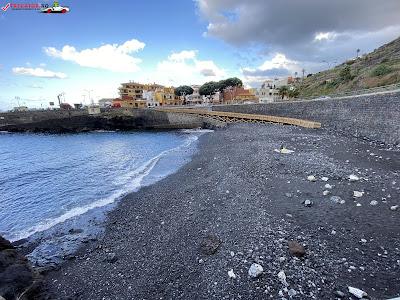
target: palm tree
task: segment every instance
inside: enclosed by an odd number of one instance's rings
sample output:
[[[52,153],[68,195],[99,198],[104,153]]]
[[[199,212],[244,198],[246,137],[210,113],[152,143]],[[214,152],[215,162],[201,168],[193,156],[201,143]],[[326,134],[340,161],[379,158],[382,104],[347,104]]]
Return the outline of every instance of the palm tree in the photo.
[[[286,86],[281,86],[278,91],[279,91],[279,94],[282,98],[283,101],[284,97],[288,95],[288,87]]]

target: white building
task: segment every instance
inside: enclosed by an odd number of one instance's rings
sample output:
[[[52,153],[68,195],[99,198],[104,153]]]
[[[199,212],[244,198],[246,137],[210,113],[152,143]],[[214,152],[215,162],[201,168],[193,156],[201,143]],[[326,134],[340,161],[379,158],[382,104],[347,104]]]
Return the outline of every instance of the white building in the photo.
[[[103,98],[98,101],[98,103],[101,109],[102,108],[111,107],[112,105],[113,98]]]
[[[142,98],[146,101],[146,106],[149,108],[156,107],[160,106],[160,103],[155,100],[155,92],[153,91],[147,90],[143,90]]]
[[[200,86],[198,85],[194,85],[192,86],[191,86],[194,92],[190,95],[186,95],[185,98],[186,105],[199,105],[203,104],[204,100],[204,97],[200,95],[199,90]]]

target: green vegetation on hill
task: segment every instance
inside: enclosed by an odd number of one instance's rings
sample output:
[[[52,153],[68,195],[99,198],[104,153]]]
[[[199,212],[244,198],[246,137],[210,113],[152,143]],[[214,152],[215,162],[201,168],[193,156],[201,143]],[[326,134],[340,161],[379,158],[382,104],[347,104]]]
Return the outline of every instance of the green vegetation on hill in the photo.
[[[325,95],[343,92],[347,92],[399,83],[400,81],[400,37],[368,54],[362,56],[356,59],[350,60],[329,70],[323,71],[303,79],[305,80],[297,84],[297,88],[300,93],[300,97],[315,96]]]

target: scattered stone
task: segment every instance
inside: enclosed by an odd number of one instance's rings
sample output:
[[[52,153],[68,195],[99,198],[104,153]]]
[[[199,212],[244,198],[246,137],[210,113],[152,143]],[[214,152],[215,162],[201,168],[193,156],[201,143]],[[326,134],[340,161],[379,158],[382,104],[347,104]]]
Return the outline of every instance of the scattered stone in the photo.
[[[288,284],[286,280],[286,276],[284,271],[283,270],[278,273],[278,277],[282,284],[286,286],[288,286]]]
[[[326,196],[330,194],[330,191],[326,190],[324,192],[323,190],[323,195]]]
[[[313,202],[309,200],[306,200],[303,202],[305,207],[311,207],[313,204]]]
[[[357,207],[361,207],[362,205],[359,203],[356,204]]]
[[[371,206],[375,206],[378,205],[378,201],[374,200],[373,199],[370,203]]]
[[[348,177],[350,182],[354,182],[359,180],[359,177],[353,174],[350,174],[352,175],[348,175],[350,176]]]
[[[234,255],[236,254],[232,251],[230,251],[231,258],[232,257],[236,256]]]
[[[313,182],[317,181],[316,180],[316,177],[313,175],[311,175],[307,177],[307,180]]]
[[[365,298],[363,297],[368,297],[368,294],[365,292],[359,289],[352,287],[348,287],[348,289],[349,293],[350,293],[356,297],[360,299]]]
[[[356,198],[361,198],[364,194],[364,192],[357,191],[353,191],[353,197]]]
[[[363,243],[367,243],[367,240],[365,239],[361,239],[360,242]]]
[[[328,184],[326,184],[325,187],[327,189],[331,189],[334,187],[332,185]]]
[[[289,253],[293,256],[299,257],[303,257],[304,256],[306,252],[304,246],[299,243],[295,241],[289,241],[288,244],[289,249]]]
[[[106,261],[110,263],[115,263],[118,259],[118,258],[115,253],[107,253],[105,260]]]
[[[293,196],[292,193],[285,193],[285,196],[289,198],[291,198]]]
[[[395,211],[399,208],[399,205],[394,205],[396,206],[392,206],[391,205],[390,210]]]
[[[253,263],[249,269],[248,273],[251,277],[256,278],[260,276],[263,272],[263,267],[261,265],[254,263]]]
[[[291,289],[288,291],[288,295],[291,297],[293,297],[297,295],[297,291],[293,289]]]
[[[334,231],[333,229],[331,232],[332,235],[335,235],[336,233],[335,229]]]
[[[327,181],[330,179],[327,177],[322,177],[321,180],[326,182]]]
[[[230,278],[235,279],[236,278],[236,274],[234,272],[232,268],[229,272],[228,270],[228,275]]]
[[[344,201],[341,197],[337,196],[332,196],[331,195],[330,200],[336,203],[343,204],[345,203],[345,199]]]
[[[201,252],[206,255],[211,255],[216,253],[218,249],[222,242],[221,242],[217,236],[213,235],[209,235],[202,241],[201,246]]]
[[[345,296],[345,294],[341,291],[338,290],[334,292],[335,296],[339,297],[340,298],[344,298]]]

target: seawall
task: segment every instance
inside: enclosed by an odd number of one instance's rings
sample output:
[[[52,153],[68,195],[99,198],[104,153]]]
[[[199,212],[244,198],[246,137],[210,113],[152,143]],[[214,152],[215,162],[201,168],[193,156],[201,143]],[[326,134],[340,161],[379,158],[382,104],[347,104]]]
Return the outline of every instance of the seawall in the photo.
[[[317,100],[308,100],[288,102],[281,102],[266,104],[233,105],[217,106],[213,106],[213,111],[220,111],[270,115],[305,119],[313,121],[321,122],[323,127],[333,129],[345,134],[363,138],[367,138],[372,140],[396,145],[400,144],[400,92],[389,94],[363,96]]]
[[[125,130],[148,129],[177,129],[186,128],[213,127],[217,125],[198,116],[173,113],[148,109],[113,109],[105,111],[98,115],[89,115],[85,110],[57,111],[40,111],[26,112],[6,113],[0,114],[0,130],[16,132],[43,132],[54,133],[77,132],[82,132],[94,130]]]

